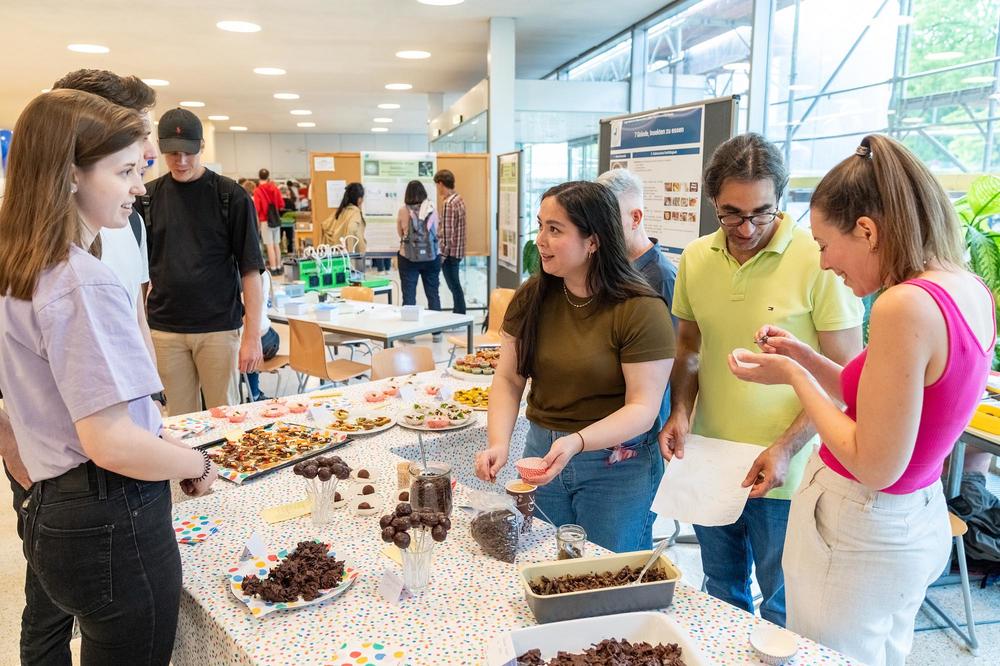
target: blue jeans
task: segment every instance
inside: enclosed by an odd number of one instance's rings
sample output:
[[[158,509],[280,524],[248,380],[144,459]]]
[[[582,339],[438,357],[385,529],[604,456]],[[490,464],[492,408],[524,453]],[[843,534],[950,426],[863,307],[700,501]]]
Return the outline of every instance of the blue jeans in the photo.
[[[57,478],[34,484],[26,494],[28,506],[17,506],[23,533],[23,549],[27,562],[25,587],[26,605],[22,617],[21,664],[70,666],[69,642],[74,616],[78,617],[82,634],[81,663],[85,666],[99,664],[143,664],[167,666],[171,657],[176,631],[181,585],[181,564],[171,518],[171,497],[168,483],[139,481],[101,470],[89,462]]]
[[[760,609],[763,618],[783,627],[786,617],[783,573],[781,563],[790,506],[790,500],[763,498],[749,499],[741,517],[732,525],[713,527],[694,526],[700,545],[707,592],[717,598],[752,613],[754,609],[751,588],[751,564],[756,565],[756,575],[763,597]]]
[[[546,515],[536,512],[539,519],[555,521],[556,526],[569,523],[581,525],[586,531],[588,540],[612,551],[621,552],[652,548],[651,529],[656,516],[649,509],[665,467],[656,442],[657,430],[653,430],[624,443],[637,444],[635,457],[610,465],[607,461],[610,449],[583,452],[573,457],[557,478],[536,490],[536,504]],[[528,431],[524,453],[524,457],[545,457],[553,441],[567,433],[548,430],[532,422]]]
[[[276,356],[280,345],[280,338],[276,331],[270,326],[267,332],[262,336],[261,340],[263,356],[263,360],[270,360]],[[261,395],[259,373],[257,372],[247,373],[247,381],[251,399],[253,401],[259,400]]]
[[[459,275],[459,271],[462,259],[456,257],[446,256],[442,256],[441,270],[453,298],[453,312],[456,314],[466,314],[466,305],[462,286]]]
[[[418,279],[422,280],[424,291],[428,304],[428,310],[441,310],[439,293],[440,275],[441,268],[440,263],[440,257],[427,261],[413,262],[399,254],[397,260],[400,276],[403,305],[416,305],[416,289]]]

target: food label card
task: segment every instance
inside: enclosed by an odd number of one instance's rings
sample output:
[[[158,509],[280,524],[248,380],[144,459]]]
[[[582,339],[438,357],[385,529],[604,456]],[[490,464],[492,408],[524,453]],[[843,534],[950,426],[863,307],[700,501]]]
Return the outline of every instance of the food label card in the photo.
[[[517,662],[517,658],[510,633],[507,632],[489,641],[488,640],[485,650],[485,654],[488,666],[516,666]]]
[[[382,597],[392,605],[396,605],[409,594],[405,589],[405,585],[401,577],[390,569],[386,568],[380,581],[379,586],[379,592]]]

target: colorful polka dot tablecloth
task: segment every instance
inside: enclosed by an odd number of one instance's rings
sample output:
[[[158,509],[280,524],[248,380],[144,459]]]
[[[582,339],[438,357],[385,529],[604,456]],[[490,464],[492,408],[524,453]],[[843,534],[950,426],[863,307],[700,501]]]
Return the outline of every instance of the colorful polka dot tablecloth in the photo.
[[[316,528],[308,516],[269,525],[260,516],[261,509],[303,499],[303,482],[288,469],[239,486],[217,481],[213,494],[181,503],[176,510],[179,515],[208,516],[225,522],[225,529],[193,548],[182,548],[184,582],[177,637],[172,663],[176,666],[219,664],[287,665],[404,664],[411,666],[473,666],[485,663],[483,650],[489,640],[506,631],[535,624],[520,585],[517,565],[555,558],[554,528],[539,519],[522,539],[516,564],[507,564],[486,556],[469,534],[470,515],[456,508],[447,541],[436,546],[430,586],[421,594],[391,605],[378,594],[382,571],[399,567],[383,555],[378,523],[379,516],[395,507],[397,462],[419,459],[417,433],[396,427],[374,436],[354,440],[336,452],[353,468],[364,467],[372,472],[379,511],[373,516],[358,516],[349,505],[335,511],[331,523]],[[272,550],[291,549],[300,541],[313,538],[327,543],[362,573],[351,589],[338,597],[311,606],[254,617],[229,591],[225,575],[255,531]],[[760,619],[679,582],[672,606],[664,611],[687,629],[707,657],[717,664],[758,664],[747,637]],[[492,487],[473,476],[474,453],[485,445],[486,413],[476,413],[476,423],[462,430],[423,434],[430,458],[450,463],[456,480],[455,506],[467,504],[467,491]],[[844,656],[802,638],[793,664],[850,664]],[[522,417],[513,432],[510,461],[520,457],[528,425]],[[343,388],[344,397],[360,403],[371,384]],[[509,464],[498,477],[497,492],[517,474]],[[263,423],[252,407],[244,429]],[[209,433],[198,439],[209,441],[222,435]],[[437,372],[425,375],[440,382]],[[593,554],[604,552],[591,544]]]

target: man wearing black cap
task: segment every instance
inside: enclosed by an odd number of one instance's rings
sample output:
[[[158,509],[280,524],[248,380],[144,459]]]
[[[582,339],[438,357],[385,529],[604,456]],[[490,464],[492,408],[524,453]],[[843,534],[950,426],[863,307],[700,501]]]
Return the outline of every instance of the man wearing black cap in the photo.
[[[170,415],[200,411],[202,394],[207,407],[238,403],[238,372],[253,372],[263,359],[259,334],[263,299],[260,275],[265,268],[257,234],[255,208],[247,192],[232,180],[206,169],[200,162],[204,145],[201,121],[192,113],[179,107],[164,113],[158,124],[159,146],[169,173],[149,183],[143,200],[149,231],[148,237],[151,290],[147,300],[148,318]]]

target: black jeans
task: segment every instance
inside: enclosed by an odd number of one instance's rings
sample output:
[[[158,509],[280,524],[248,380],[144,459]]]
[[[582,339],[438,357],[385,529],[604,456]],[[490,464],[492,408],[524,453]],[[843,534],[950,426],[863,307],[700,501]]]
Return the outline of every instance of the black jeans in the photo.
[[[441,266],[439,257],[429,261],[413,262],[407,259],[400,254],[397,258],[400,276],[403,305],[416,305],[416,289],[418,278],[422,281],[425,295],[428,303],[428,310],[441,310],[439,291]]]
[[[23,549],[27,562],[25,587],[26,605],[22,618],[20,661],[26,665],[71,665],[69,645],[73,617],[78,617],[82,636],[81,665],[130,664],[168,665],[176,633],[181,585],[181,563],[172,525],[169,483],[138,481],[97,468],[88,462],[57,478],[34,484],[26,494],[26,502],[17,507],[23,526]]]
[[[453,296],[453,312],[456,314],[466,314],[466,307],[463,290],[459,275],[459,272],[462,259],[445,255],[442,259],[442,264],[441,269],[447,285]]]

